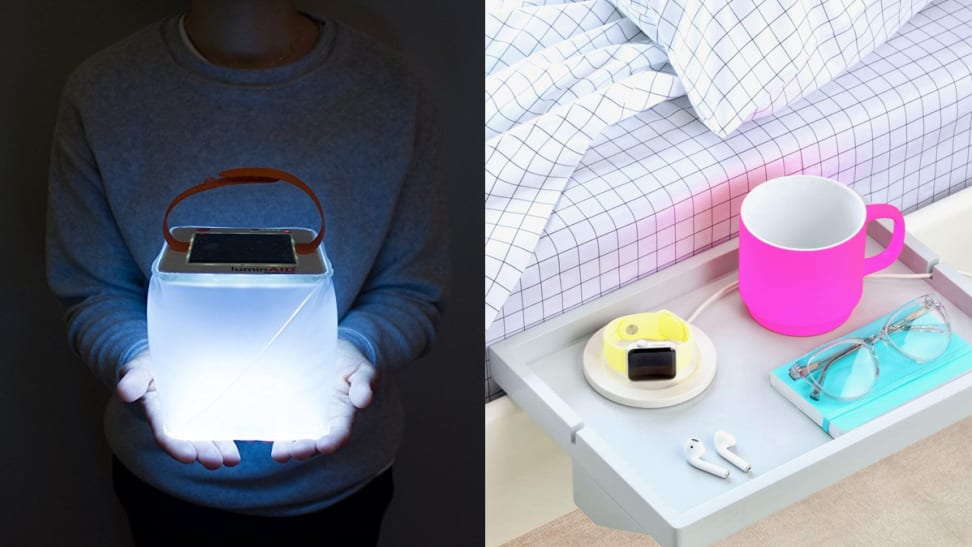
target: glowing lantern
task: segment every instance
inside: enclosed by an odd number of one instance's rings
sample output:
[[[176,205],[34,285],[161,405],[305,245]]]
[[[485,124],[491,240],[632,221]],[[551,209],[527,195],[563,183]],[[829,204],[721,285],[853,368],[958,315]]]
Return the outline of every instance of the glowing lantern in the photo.
[[[308,186],[287,172],[264,168],[228,170],[182,193],[171,202],[162,225],[166,241],[153,265],[148,295],[148,335],[154,375],[165,429],[173,437],[191,440],[290,440],[319,437],[328,431],[326,406],[333,386],[337,322],[331,267],[323,248],[324,222],[320,202]],[[315,202],[322,219],[320,230],[179,227],[168,230],[168,215],[181,200],[198,192],[233,184],[267,183],[286,181],[304,190]]]

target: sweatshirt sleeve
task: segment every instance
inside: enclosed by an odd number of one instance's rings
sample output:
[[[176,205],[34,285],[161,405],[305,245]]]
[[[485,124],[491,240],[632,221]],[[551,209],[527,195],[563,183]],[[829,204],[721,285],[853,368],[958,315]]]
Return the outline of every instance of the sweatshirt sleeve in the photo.
[[[62,97],[54,132],[50,162],[46,244],[48,283],[64,307],[70,345],[108,389],[115,389],[120,367],[134,356],[147,349],[146,308],[146,280],[134,261],[121,235],[105,195],[97,163],[85,135],[83,114],[78,107],[69,82]]]
[[[447,242],[441,224],[441,189],[437,188],[434,128],[432,111],[421,93],[416,111],[416,129],[411,163],[398,198],[388,232],[372,269],[349,311],[339,323],[339,336],[355,344],[380,370],[401,366],[423,355],[433,342],[439,321],[448,266]]]

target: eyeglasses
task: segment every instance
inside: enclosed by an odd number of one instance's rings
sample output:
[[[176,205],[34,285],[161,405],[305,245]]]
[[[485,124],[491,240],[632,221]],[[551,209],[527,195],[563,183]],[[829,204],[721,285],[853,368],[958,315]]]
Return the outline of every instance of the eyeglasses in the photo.
[[[851,401],[866,395],[873,387],[879,375],[879,364],[875,346],[878,341],[882,341],[891,348],[916,363],[927,363],[941,356],[949,346],[951,333],[950,324],[942,302],[934,295],[925,295],[903,304],[891,314],[880,331],[871,337],[839,339],[818,349],[806,359],[801,359],[788,370],[791,379],[805,378],[813,387],[809,397],[818,401],[821,393],[836,400]]]

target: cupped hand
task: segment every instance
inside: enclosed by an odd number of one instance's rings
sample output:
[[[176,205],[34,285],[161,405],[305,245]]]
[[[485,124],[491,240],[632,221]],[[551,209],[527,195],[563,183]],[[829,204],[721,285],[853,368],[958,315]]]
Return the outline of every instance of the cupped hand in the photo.
[[[337,376],[328,409],[329,432],[318,439],[304,439],[293,441],[274,441],[271,452],[274,460],[282,463],[294,459],[303,460],[318,454],[331,454],[346,444],[350,438],[352,425],[357,411],[366,407],[371,403],[378,374],[373,364],[351,343],[339,338],[336,354],[336,368]]]
[[[116,388],[119,399],[126,403],[137,403],[141,404],[156,441],[160,448],[176,460],[186,464],[198,461],[208,469],[214,470],[224,466],[236,466],[240,461],[240,455],[237,447],[233,441],[189,441],[174,438],[165,433],[162,423],[162,415],[153,378],[150,356],[146,353],[142,353],[123,366],[121,376]]]

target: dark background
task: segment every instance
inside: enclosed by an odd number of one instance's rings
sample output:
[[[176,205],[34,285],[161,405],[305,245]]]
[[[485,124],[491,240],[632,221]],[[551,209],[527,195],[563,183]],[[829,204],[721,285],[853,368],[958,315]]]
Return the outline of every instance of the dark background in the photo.
[[[101,415],[108,393],[69,350],[58,304],[48,292],[44,272],[43,239],[49,145],[60,92],[68,73],[86,57],[159,18],[185,9],[185,1],[153,0],[134,2],[119,0],[39,1],[2,4],[0,18],[8,25],[0,37],[0,67],[6,76],[0,85],[0,163],[5,181],[0,187],[0,228],[3,262],[0,266],[0,347],[5,349],[0,365],[0,545],[95,545],[107,547],[131,544],[124,516],[110,489],[109,452],[102,436]],[[481,223],[468,221],[482,215],[482,8],[479,4],[433,0],[394,1],[360,0],[352,2],[299,1],[297,5],[309,12],[333,16],[371,34],[402,52],[437,101],[443,135],[442,172],[447,190],[452,238],[453,288],[436,347],[429,357],[410,366],[400,377],[406,414],[406,436],[395,466],[396,494],[383,528],[381,545],[483,545],[483,467]]]

